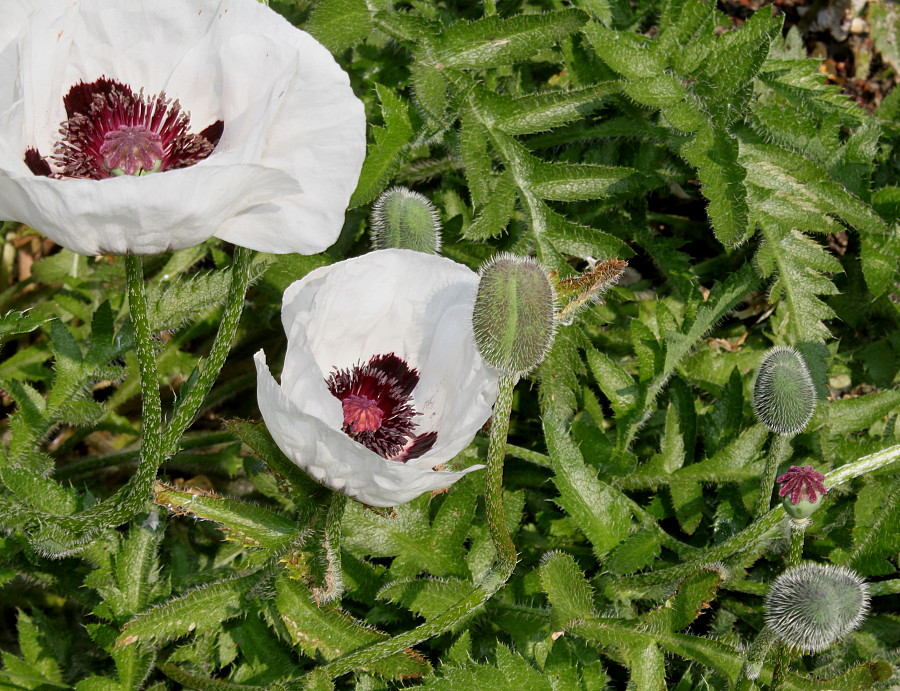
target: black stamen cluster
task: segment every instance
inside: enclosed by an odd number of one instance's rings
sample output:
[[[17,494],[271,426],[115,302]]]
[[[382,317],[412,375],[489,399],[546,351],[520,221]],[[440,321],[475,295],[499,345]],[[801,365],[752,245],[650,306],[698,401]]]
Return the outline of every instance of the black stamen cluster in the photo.
[[[342,401],[350,395],[361,396],[376,402],[383,415],[380,429],[354,433],[348,424],[342,430],[357,441],[384,458],[393,458],[404,462],[420,456],[428,451],[433,445],[437,436],[436,431],[417,436],[413,435],[415,411],[412,402],[412,392],[419,381],[419,373],[394,354],[373,356],[366,364],[360,363],[348,369],[335,368],[326,383],[332,395]],[[413,443],[404,451],[411,439]]]

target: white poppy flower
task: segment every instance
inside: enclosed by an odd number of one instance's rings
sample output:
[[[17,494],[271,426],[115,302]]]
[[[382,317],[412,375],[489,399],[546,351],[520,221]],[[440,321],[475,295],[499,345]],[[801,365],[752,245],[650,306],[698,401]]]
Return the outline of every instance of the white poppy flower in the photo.
[[[460,472],[433,470],[463,450],[490,416],[498,385],[498,372],[483,361],[473,342],[472,312],[479,279],[475,272],[446,258],[390,248],[318,269],[291,285],[284,294],[282,318],[288,342],[280,386],[271,376],[262,350],[255,357],[258,375],[258,403],[267,427],[282,451],[316,480],[368,505],[385,507],[404,503],[426,492],[447,487],[467,473],[485,466],[472,466]]]
[[[323,46],[256,0],[4,0],[0,43],[0,218],[27,223],[78,254],[147,254],[188,247],[214,236],[253,249],[276,253],[316,253],[332,245],[341,230],[346,205],[357,182],[365,152],[365,113],[346,76]]]

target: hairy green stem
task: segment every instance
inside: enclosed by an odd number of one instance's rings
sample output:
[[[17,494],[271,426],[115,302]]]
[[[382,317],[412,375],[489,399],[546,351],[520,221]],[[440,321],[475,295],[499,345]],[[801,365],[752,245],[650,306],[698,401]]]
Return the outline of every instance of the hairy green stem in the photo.
[[[810,520],[806,519],[792,519],[788,522],[790,533],[790,546],[786,568],[790,569],[799,565],[802,560],[805,532]],[[786,645],[778,643],[773,654],[774,664],[771,688],[776,689],[782,688],[784,679],[790,665],[791,653]]]
[[[735,686],[736,691],[748,691],[754,688],[754,682],[760,677],[765,661],[770,649],[777,639],[774,631],[765,625],[755,639],[748,651]]]
[[[503,501],[503,488],[502,483],[506,441],[509,427],[515,381],[512,375],[505,375],[500,378],[498,396],[494,407],[486,465],[485,480],[485,502],[488,525],[499,563],[510,568],[515,565],[517,558],[516,550],[507,529]]]
[[[761,480],[760,493],[755,510],[754,519],[761,519],[770,509],[772,492],[775,484],[779,465],[789,456],[792,450],[791,443],[791,437],[783,435],[775,435],[770,447],[763,476]]]
[[[321,587],[313,588],[313,595],[319,605],[339,598],[344,588],[341,566],[340,541],[341,541],[342,520],[348,497],[338,492],[332,492],[324,521],[322,545],[322,551],[324,562],[324,572]]]
[[[232,280],[220,326],[209,355],[191,388],[177,405],[164,437],[165,447],[169,455],[175,452],[181,436],[198,413],[206,397],[220,373],[234,340],[242,312],[245,295],[250,282],[250,265],[253,254],[252,250],[239,246],[235,248],[232,267]]]
[[[162,411],[154,341],[149,321],[144,281],[142,260],[140,256],[128,255],[124,257],[128,290],[129,307],[135,335],[140,376],[142,406],[141,445],[141,466],[160,465],[163,459],[163,432]]]
[[[790,530],[790,547],[787,568],[792,568],[798,566],[802,560],[805,532],[810,522],[808,518],[802,519],[793,519],[789,522]]]

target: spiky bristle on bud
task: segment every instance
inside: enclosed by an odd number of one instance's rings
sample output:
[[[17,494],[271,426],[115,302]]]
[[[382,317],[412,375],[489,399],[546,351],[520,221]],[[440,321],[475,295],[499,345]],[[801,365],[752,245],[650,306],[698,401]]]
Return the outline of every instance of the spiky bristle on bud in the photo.
[[[869,598],[867,586],[855,572],[842,566],[808,563],[786,570],[772,585],[765,599],[765,621],[783,643],[797,651],[816,652],[826,648],[861,624],[868,610]]]
[[[503,253],[486,263],[480,270],[481,277],[476,299],[473,318],[475,340],[480,353],[488,363],[507,374],[517,376],[527,373],[543,360],[553,341],[555,325],[556,299],[555,292],[543,268],[534,259]]]
[[[441,222],[437,211],[433,204],[425,197],[404,187],[394,187],[382,193],[373,206],[371,218],[372,237],[374,249],[407,249],[437,255],[441,246]]]
[[[757,372],[753,396],[753,407],[758,419],[772,431],[781,435],[792,436],[802,431],[811,418],[816,406],[816,396],[815,387],[806,364],[799,352],[795,348],[778,346],[769,350],[764,357]]]

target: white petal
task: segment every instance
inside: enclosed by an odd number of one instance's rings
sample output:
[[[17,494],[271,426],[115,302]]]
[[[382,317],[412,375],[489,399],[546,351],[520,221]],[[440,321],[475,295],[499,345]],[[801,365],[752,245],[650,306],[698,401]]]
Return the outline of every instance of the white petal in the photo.
[[[14,40],[12,28],[0,31],[0,65],[10,68],[0,75],[0,119],[6,139],[0,149],[0,216],[28,223],[70,249],[84,253],[99,251],[145,253],[190,246],[214,234],[231,242],[263,251],[316,253],[332,244],[342,229],[345,208],[357,180],[365,153],[365,122],[362,104],[352,93],[349,80],[324,47],[255,0],[156,0],[152,2],[110,3],[106,0],[48,0],[28,16],[29,2],[14,0],[12,25],[21,28]],[[163,91],[191,114],[193,133],[221,120],[226,124],[223,136],[211,157],[188,169],[159,173],[111,188],[112,181],[61,181],[68,189],[57,189],[47,180],[35,179],[23,162],[25,149],[35,147],[45,156],[52,153],[60,122],[65,119],[63,97],[77,81],[93,81],[104,75],[151,95]],[[78,217],[87,206],[90,199],[91,219]]]
[[[393,506],[407,502],[426,492],[446,488],[468,473],[484,466],[473,466],[459,472],[436,471],[384,459],[352,440],[345,434],[328,426],[320,420],[299,410],[284,393],[269,372],[264,353],[260,351],[255,357],[258,377],[258,398],[260,409],[269,431],[281,450],[296,464],[321,483],[369,505],[383,507]]]
[[[231,167],[197,166],[140,177],[124,176],[103,180],[59,180],[26,174],[13,177],[0,170],[0,217],[22,221],[39,230],[59,244],[81,254],[149,254],[192,246],[210,237],[217,226],[244,207],[262,204],[296,189],[296,181],[281,170],[245,165]]]
[[[478,277],[473,271],[446,258],[402,250],[382,250],[315,270],[286,289],[281,317],[289,341],[282,378],[282,389],[298,408],[326,422],[332,428],[339,430],[343,420],[340,404],[324,385],[333,368],[347,368],[381,354],[394,353],[420,372],[420,381],[413,394],[417,416],[417,433],[437,431],[437,441],[430,451],[406,465],[430,468],[448,461],[465,448],[490,415],[497,391],[498,372],[485,363],[475,348],[471,322]]]

